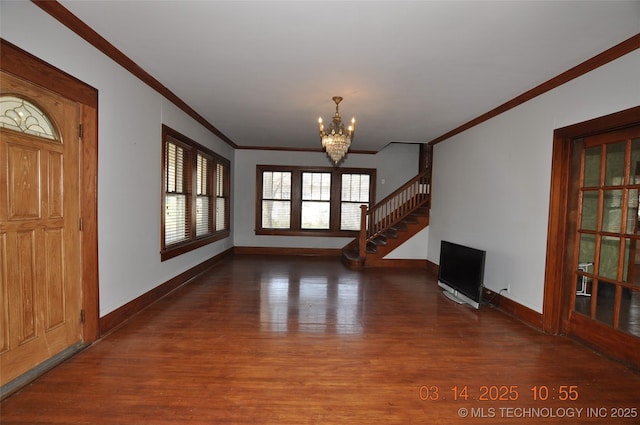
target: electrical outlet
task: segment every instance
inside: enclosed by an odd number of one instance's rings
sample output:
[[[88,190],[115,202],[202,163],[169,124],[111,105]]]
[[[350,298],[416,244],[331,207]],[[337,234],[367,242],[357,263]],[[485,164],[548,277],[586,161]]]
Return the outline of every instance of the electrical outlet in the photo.
[[[510,283],[508,283],[507,286],[507,293],[511,293],[510,287]]]

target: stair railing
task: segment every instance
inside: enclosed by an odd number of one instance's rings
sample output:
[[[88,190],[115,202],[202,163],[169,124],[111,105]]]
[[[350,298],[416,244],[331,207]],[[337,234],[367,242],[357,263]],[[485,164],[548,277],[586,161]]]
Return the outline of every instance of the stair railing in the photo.
[[[372,207],[369,210],[366,205],[361,205],[361,225],[359,237],[359,258],[365,258],[366,254],[366,245],[367,243],[390,227],[396,224],[417,209],[427,204],[430,196],[430,170],[428,169],[420,173]]]

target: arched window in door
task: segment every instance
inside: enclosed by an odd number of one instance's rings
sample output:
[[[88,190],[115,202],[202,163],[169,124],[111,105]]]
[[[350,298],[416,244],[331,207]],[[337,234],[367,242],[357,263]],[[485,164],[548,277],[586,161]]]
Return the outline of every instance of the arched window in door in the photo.
[[[31,102],[25,99],[10,95],[0,96],[0,126],[4,128],[48,139],[53,140],[60,140],[51,121],[41,109]]]

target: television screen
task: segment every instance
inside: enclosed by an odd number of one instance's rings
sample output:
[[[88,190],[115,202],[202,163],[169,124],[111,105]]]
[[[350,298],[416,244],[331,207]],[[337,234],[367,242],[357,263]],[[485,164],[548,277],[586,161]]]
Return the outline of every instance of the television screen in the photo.
[[[447,241],[441,241],[441,248],[438,280],[441,287],[478,309],[481,301],[482,295],[484,268],[486,252],[478,249],[465,246]]]

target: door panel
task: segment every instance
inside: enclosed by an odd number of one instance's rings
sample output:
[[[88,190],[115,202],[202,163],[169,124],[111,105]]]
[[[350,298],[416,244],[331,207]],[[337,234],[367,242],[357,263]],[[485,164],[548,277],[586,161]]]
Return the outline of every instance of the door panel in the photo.
[[[27,100],[27,104],[6,106],[0,112],[0,216],[0,291],[2,312],[0,316],[0,386],[5,384],[66,349],[82,341],[81,314],[81,268],[79,180],[79,145],[78,130],[81,107],[76,103],[2,72],[0,94]],[[46,135],[40,130],[48,125],[52,126],[54,131],[45,130]],[[39,110],[44,113],[45,117],[38,116]]]

